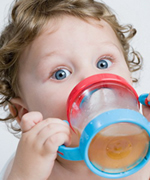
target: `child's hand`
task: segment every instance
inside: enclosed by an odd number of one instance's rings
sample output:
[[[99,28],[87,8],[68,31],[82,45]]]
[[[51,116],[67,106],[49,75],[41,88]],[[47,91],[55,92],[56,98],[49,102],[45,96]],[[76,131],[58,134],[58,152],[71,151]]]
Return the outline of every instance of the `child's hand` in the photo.
[[[9,178],[12,179],[19,179],[38,180],[45,179],[45,180],[50,176],[57,154],[58,147],[63,144],[69,145],[70,143],[70,129],[67,123],[59,119],[54,118],[50,118],[43,120],[43,119],[42,115],[38,112],[32,112],[28,113],[22,117],[21,126],[22,131],[23,131],[21,139],[19,143],[14,162]]]
[[[142,106],[143,115],[147,118],[148,121],[150,121],[150,105],[147,106],[143,105]],[[150,103],[150,93],[147,98],[148,102],[149,105]]]

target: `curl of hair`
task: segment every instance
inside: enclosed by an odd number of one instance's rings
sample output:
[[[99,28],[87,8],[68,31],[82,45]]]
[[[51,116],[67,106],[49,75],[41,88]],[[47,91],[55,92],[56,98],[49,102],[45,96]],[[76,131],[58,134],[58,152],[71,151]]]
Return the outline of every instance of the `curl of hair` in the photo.
[[[130,71],[131,72],[137,71],[141,68],[141,64],[142,60],[141,56],[130,47],[129,43],[136,33],[136,30],[130,25],[126,25],[124,26],[119,24],[116,17],[107,5],[93,0],[16,0],[14,4],[13,8],[11,12],[11,16],[8,24],[3,31],[0,37],[0,88],[1,100],[0,105],[5,109],[8,105],[13,106],[10,101],[13,98],[18,96],[18,62],[21,54],[26,47],[31,42],[39,35],[41,31],[43,26],[51,19],[59,17],[63,15],[70,15],[81,19],[87,21],[89,17],[98,20],[102,19],[109,23],[113,29],[121,44],[124,56]],[[13,122],[15,118],[18,114],[16,107],[13,108],[16,109],[16,113],[13,117],[10,113],[5,119],[0,119],[0,121],[6,121]],[[20,129],[12,128],[16,131],[20,131]]]

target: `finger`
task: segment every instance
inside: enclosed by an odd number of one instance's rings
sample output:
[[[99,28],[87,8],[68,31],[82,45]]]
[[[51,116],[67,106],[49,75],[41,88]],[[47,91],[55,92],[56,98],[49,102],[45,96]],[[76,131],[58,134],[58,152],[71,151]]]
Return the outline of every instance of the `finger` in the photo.
[[[63,144],[70,144],[71,142],[71,138],[70,134],[68,134],[60,132],[60,133],[55,134],[51,136],[47,139],[46,140],[43,145],[44,146],[44,150],[48,152],[53,154],[57,153],[58,149],[59,146]]]
[[[36,137],[38,134],[42,129],[50,124],[54,123],[55,124],[61,124],[67,127],[68,127],[68,124],[62,120],[61,119],[53,118],[50,118],[46,119],[40,122],[30,130],[29,134],[33,134],[31,135]]]
[[[39,112],[30,112],[26,114],[22,117],[20,125],[21,127],[21,129],[23,133],[28,131],[35,126],[35,125],[43,120],[43,117],[41,113]]]
[[[55,138],[53,136],[57,135],[55,134],[61,134],[59,133],[66,134],[68,136],[70,136],[71,132],[70,134],[70,129],[68,125],[66,127],[66,124],[51,123],[46,126],[38,133],[37,138],[38,139],[37,146],[43,146],[43,144],[44,144],[46,140],[50,138],[50,140],[52,136],[53,138],[51,139]],[[71,139],[68,139],[67,138],[67,142],[65,138],[64,140],[64,142],[63,140],[62,144],[66,143],[67,143],[67,146],[69,142],[68,141],[69,140]],[[52,143],[55,143],[56,146],[61,145],[60,143],[59,145],[59,141],[57,142],[52,140]]]

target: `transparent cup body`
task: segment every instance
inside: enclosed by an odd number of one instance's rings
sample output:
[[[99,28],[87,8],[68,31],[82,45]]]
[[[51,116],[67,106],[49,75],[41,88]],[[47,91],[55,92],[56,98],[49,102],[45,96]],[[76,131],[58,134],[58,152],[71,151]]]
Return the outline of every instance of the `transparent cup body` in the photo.
[[[139,126],[131,123],[115,123],[104,128],[96,134],[90,143],[89,147],[88,154],[89,159],[93,165],[98,169],[110,173],[120,173],[128,170],[133,168],[143,160],[147,153],[149,145],[149,136],[146,131]],[[74,101],[71,108],[69,116],[71,125],[76,133],[76,146],[79,146],[80,137],[84,129],[89,122],[99,115],[105,112],[116,109],[128,109],[133,110],[139,112],[139,104],[136,96],[134,92],[129,88],[123,85],[118,83],[107,82],[99,85],[92,85],[84,90],[80,94]]]
[[[92,86],[88,89],[85,90],[80,96],[80,100],[76,99],[72,105],[72,107],[70,115],[70,120],[72,127],[78,131],[81,134],[86,125],[93,119],[97,116],[105,112],[115,109],[129,109],[137,111],[139,111],[139,107],[138,102],[135,96],[130,90],[125,87],[121,85],[111,83],[107,83],[107,87],[100,87],[100,88]]]

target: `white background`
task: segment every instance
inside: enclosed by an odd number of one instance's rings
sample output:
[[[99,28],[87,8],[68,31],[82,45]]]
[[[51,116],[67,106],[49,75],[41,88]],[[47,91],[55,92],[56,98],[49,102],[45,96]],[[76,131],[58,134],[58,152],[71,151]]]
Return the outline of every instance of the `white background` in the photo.
[[[142,0],[144,1],[138,0],[104,0],[103,2],[107,4],[114,10],[118,17],[120,22],[124,24],[129,23],[133,25],[137,30],[137,34],[133,41],[132,42],[133,47],[141,53],[144,59],[144,65],[142,70],[140,74],[140,79],[139,83],[135,86],[134,86],[138,93],[139,94],[143,93],[148,92],[150,91],[150,41],[150,0]],[[4,165],[7,160],[15,150],[17,146],[18,140],[12,135],[8,132],[4,124],[0,123],[0,170]],[[3,1],[1,0],[0,5],[0,31],[1,31],[3,27],[7,22],[7,18],[9,6],[13,1],[14,0],[7,0]],[[3,112],[4,111],[0,110],[0,116],[3,116]]]

